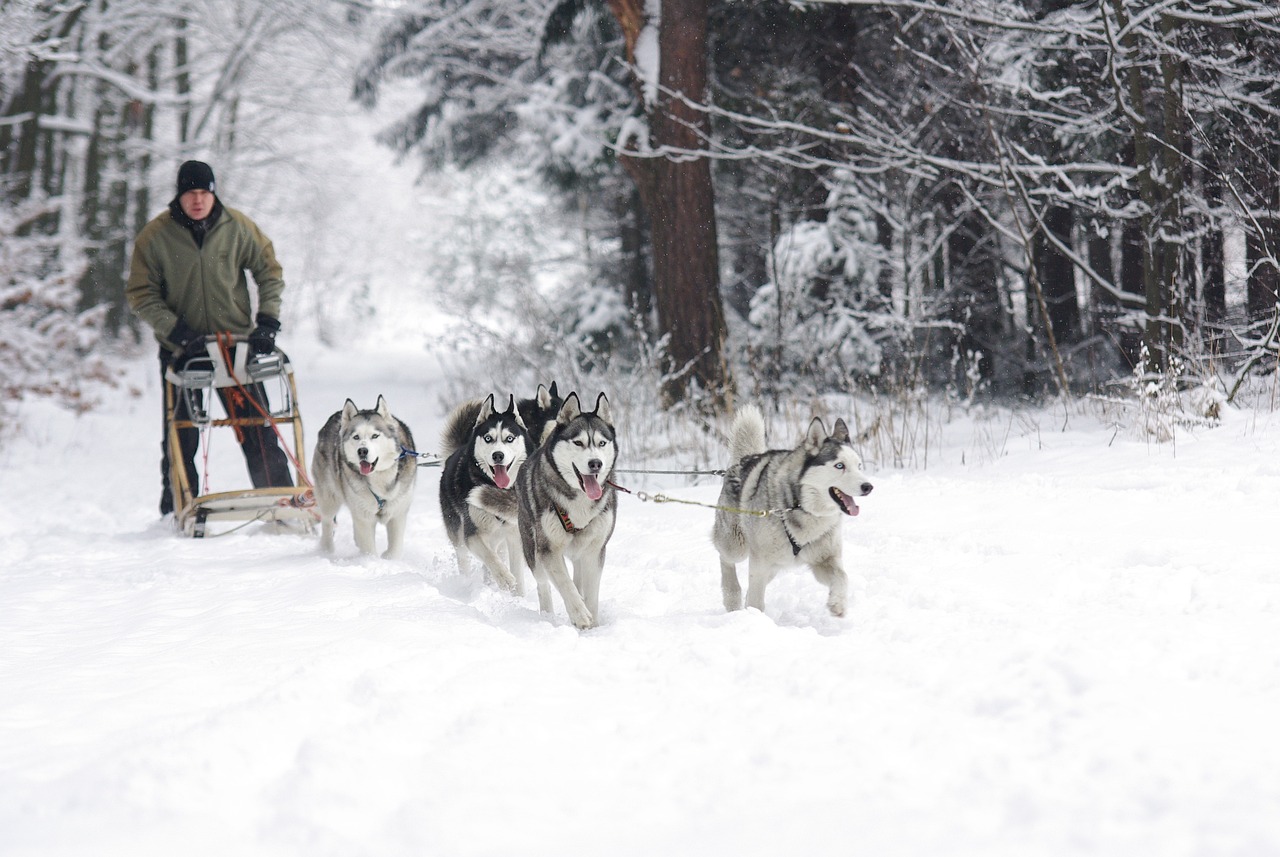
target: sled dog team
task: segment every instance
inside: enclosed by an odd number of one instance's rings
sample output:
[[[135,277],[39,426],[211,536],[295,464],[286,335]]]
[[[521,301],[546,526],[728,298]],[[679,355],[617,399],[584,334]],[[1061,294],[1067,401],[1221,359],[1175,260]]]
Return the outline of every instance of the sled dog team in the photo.
[[[439,489],[440,514],[462,572],[474,554],[498,587],[524,595],[524,565],[533,573],[541,614],[553,615],[551,588],[555,588],[575,628],[590,629],[598,622],[600,585],[607,546],[614,529],[618,490],[611,478],[616,463],[617,437],[607,397],[599,394],[592,411],[585,411],[576,392],[562,399],[554,383],[527,400],[510,397],[501,411],[493,395],[458,405],[447,418],[442,435],[444,460]],[[767,449],[761,412],[751,405],[740,408],[730,430],[731,465],[725,474],[711,537],[720,557],[723,603],[730,612],[745,606],[736,564],[748,561],[746,605],[763,611],[765,587],[782,568],[805,563],[828,590],[827,607],[837,617],[846,613],[847,577],[842,564],[841,520],[859,513],[855,499],[872,491],[843,419],[829,433],[820,418],[814,418],[801,442],[792,449]],[[374,554],[377,523],[387,528],[387,558],[400,556],[417,470],[417,456],[410,428],[392,414],[381,395],[373,409],[360,410],[351,399],[320,430],[313,466],[314,488],[321,521],[321,548],[333,551],[336,514],[345,505],[352,516],[355,543],[362,552]]]

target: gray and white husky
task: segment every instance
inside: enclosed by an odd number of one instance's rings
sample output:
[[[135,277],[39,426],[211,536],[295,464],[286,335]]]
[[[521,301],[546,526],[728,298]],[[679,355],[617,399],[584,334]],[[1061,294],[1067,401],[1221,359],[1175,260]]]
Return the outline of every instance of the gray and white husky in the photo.
[[[502,516],[516,511],[524,558],[535,578],[540,611],[548,617],[554,613],[550,586],[557,589],[572,623],[581,630],[596,626],[599,616],[599,592],[607,545],[614,529],[618,493],[609,480],[616,460],[617,441],[607,398],[601,393],[592,412],[583,412],[576,392],[565,399],[544,441],[521,467],[515,483],[515,504],[508,493],[487,488],[474,492],[472,500]],[[572,563],[573,573],[570,578],[568,563]]]
[[[501,515],[468,501],[471,493],[482,486],[508,490],[534,446],[512,396],[504,412],[495,411],[494,395],[486,399],[466,402],[456,407],[447,419],[441,441],[443,453],[447,455],[441,475],[439,490],[440,507],[446,532],[456,552],[459,569],[465,572],[469,569],[468,553],[473,554],[481,560],[494,580],[503,588],[523,593],[522,552],[515,514]],[[506,545],[507,561],[503,561],[496,553],[501,545]]]
[[[766,450],[763,417],[757,407],[750,405],[740,408],[731,429],[731,465],[724,478],[719,506],[771,513],[760,517],[718,509],[711,538],[721,558],[722,594],[726,611],[740,610],[744,602],[735,564],[748,559],[747,606],[763,611],[765,588],[782,568],[803,563],[811,568],[816,578],[829,588],[827,605],[831,613],[841,617],[846,611],[847,577],[842,565],[841,521],[860,512],[854,498],[869,494],[873,488],[851,443],[846,423],[838,418],[830,435],[819,417],[813,419],[800,445],[791,450]]]
[[[349,398],[341,410],[333,414],[320,431],[312,467],[314,486],[322,526],[320,547],[327,552],[332,552],[337,512],[345,505],[351,512],[355,543],[363,553],[375,554],[376,525],[381,522],[386,528],[388,545],[383,557],[396,559],[402,551],[406,517],[412,501],[417,469],[413,438],[408,426],[390,413],[384,397],[379,396],[374,410],[360,410]]]

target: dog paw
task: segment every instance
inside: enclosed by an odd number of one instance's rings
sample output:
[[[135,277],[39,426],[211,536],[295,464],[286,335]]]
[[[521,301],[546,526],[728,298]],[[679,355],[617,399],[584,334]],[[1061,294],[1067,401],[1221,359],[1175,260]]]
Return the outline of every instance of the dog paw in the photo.
[[[579,630],[589,630],[596,627],[596,622],[593,616],[589,612],[570,617],[573,625]]]
[[[832,615],[838,617],[844,617],[846,610],[845,603],[842,599],[838,601],[830,601],[827,606]]]
[[[741,591],[735,595],[725,595],[723,599],[724,606],[727,612],[734,612],[743,609],[743,601]]]

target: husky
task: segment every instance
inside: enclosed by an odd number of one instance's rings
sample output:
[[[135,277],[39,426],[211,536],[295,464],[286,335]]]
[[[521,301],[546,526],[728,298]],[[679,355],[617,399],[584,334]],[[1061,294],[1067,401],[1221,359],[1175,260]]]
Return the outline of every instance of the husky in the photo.
[[[388,546],[383,556],[392,559],[399,557],[402,550],[406,517],[412,501],[417,469],[413,438],[408,426],[391,414],[384,398],[380,395],[373,410],[360,410],[349,398],[342,409],[331,416],[319,433],[312,469],[317,505],[322,524],[321,549],[332,553],[337,512],[344,505],[350,510],[356,544],[362,553],[375,554],[376,524],[380,522],[386,527]]]
[[[549,388],[540,384],[534,397],[529,399],[521,399],[517,404],[517,408],[535,447],[540,446],[549,428],[554,422],[563,402],[557,391],[557,384],[553,381]]]
[[[447,419],[441,442],[443,454],[448,456],[443,466],[439,489],[440,507],[447,535],[455,550],[460,571],[469,569],[468,553],[477,555],[501,588],[523,594],[523,570],[520,564],[522,554],[515,514],[504,517],[469,502],[471,493],[483,485],[506,491],[533,449],[533,443],[512,396],[505,411],[496,412],[494,397],[471,401],[457,406]],[[508,562],[503,562],[495,552],[499,544],[506,544]]]
[[[601,393],[592,412],[583,412],[576,392],[568,394],[544,440],[524,464],[516,478],[514,504],[509,493],[486,488],[475,493],[473,501],[501,516],[516,514],[524,559],[535,577],[540,613],[553,616],[551,585],[559,592],[572,624],[580,629],[592,628],[598,623],[599,591],[607,544],[615,526],[617,491],[609,481],[617,456],[617,441],[607,398]],[[571,579],[566,561],[574,565]]]
[[[827,607],[834,616],[845,615],[848,579],[842,565],[841,521],[860,512],[854,497],[868,495],[874,487],[862,471],[862,461],[852,447],[846,423],[838,418],[830,435],[819,417],[812,420],[801,444],[790,450],[766,450],[763,418],[758,408],[749,404],[740,409],[731,427],[731,466],[726,473],[719,502],[713,526],[712,541],[720,556],[723,604],[728,612],[741,609],[744,602],[735,564],[748,559],[747,606],[763,611],[765,588],[781,568],[806,563],[819,581],[829,588]],[[769,512],[761,518],[728,510],[735,509]]]

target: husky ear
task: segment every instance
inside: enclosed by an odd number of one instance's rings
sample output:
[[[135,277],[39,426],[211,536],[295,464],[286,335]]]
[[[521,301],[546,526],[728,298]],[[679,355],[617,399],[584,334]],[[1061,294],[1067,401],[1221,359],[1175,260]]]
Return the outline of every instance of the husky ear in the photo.
[[[852,441],[846,424],[842,418],[838,418],[835,423],[831,436],[837,442],[843,444],[848,444]]]
[[[552,402],[559,397],[557,386],[557,382],[553,381],[550,386],[549,391],[549,397]]]
[[[812,453],[816,453],[820,448],[827,435],[824,424],[820,417],[814,417],[810,424],[806,434],[804,443],[806,450]]]
[[[604,393],[599,393],[595,407],[595,412],[598,417],[608,423],[612,423],[610,406]]]
[[[513,393],[509,398],[509,402],[507,408],[503,413],[504,415],[511,414],[516,424],[527,431],[527,428],[517,408]]]
[[[477,425],[487,419],[494,414],[495,410],[494,401],[494,395],[490,394],[483,402],[478,412],[476,419]]]
[[[359,409],[352,400],[348,398],[345,403],[341,413],[341,418],[342,422],[348,422],[357,414]]]
[[[564,401],[558,413],[556,421],[558,425],[566,425],[581,414],[581,409],[579,400],[576,392],[572,392]]]
[[[550,391],[544,384],[539,384],[536,396],[536,403],[539,408],[546,409],[550,407],[555,396],[555,383],[553,382]]]
[[[379,416],[386,418],[390,418],[390,411],[385,399],[382,395],[379,395],[375,409]]]

